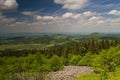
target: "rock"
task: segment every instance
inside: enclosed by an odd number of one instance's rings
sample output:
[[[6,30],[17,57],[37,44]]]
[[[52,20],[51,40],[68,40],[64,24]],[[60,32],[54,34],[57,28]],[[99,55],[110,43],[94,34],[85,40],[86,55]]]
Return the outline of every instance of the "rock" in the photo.
[[[82,74],[90,74],[94,73],[93,69],[91,67],[83,66],[65,66],[63,70],[49,73],[48,75],[50,78],[50,80],[75,80],[75,78],[76,78]]]

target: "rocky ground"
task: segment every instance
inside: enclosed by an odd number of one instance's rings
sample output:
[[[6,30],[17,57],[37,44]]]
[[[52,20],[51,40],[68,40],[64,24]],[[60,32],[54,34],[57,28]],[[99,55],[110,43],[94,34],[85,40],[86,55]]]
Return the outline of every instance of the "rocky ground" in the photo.
[[[85,66],[65,66],[63,70],[49,73],[50,80],[74,80],[79,76],[82,74],[90,74],[94,73],[93,69],[89,67]]]
[[[44,73],[37,73],[37,76],[36,73],[34,75],[29,73],[27,74],[28,73],[23,73],[15,74],[9,77],[12,77],[17,80],[45,80],[43,79],[48,80],[76,80],[76,78],[83,74],[90,74],[94,73],[93,69],[91,67],[83,66],[65,66],[63,70],[59,71],[53,72],[48,73],[49,74],[46,73],[42,74]],[[47,76],[45,75],[47,74]]]

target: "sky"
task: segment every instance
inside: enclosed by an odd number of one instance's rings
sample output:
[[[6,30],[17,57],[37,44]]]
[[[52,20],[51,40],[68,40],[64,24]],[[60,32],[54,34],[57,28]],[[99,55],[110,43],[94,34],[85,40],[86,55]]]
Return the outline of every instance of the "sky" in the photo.
[[[6,32],[4,33],[15,32],[120,32],[120,4],[119,0],[0,0],[0,32]]]

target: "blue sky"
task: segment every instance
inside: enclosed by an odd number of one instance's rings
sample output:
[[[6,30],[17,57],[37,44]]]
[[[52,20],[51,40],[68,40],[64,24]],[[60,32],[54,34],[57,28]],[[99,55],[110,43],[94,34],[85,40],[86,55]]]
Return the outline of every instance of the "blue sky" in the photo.
[[[120,32],[120,5],[119,0],[33,0],[1,0],[0,3],[0,32],[43,32]]]

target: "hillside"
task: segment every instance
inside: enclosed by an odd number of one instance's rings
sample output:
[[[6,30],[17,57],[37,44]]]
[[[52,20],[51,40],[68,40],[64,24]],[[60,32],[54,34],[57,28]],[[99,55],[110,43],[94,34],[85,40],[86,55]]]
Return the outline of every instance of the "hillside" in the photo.
[[[22,79],[30,80],[30,78],[33,80],[44,80],[46,75],[50,73],[50,72],[54,72],[64,70],[65,67],[63,66],[81,66],[92,67],[94,71],[94,74],[89,76],[88,74],[88,78],[92,76],[99,76],[99,78],[100,80],[104,80],[104,79],[108,80],[111,78],[107,77],[113,73],[118,73],[120,64],[120,41],[118,40],[109,40],[95,39],[91,39],[89,40],[76,42],[73,44],[57,45],[56,47],[52,47],[48,49],[42,49],[38,50],[34,49],[25,49],[27,50],[21,49],[20,50],[14,49],[4,49],[0,51],[0,76],[2,80],[7,80],[5,79],[14,80],[19,80],[17,79],[24,80]],[[61,39],[62,38],[66,40],[66,36],[63,37],[63,35],[61,36],[62,35],[56,36],[55,34],[54,38],[57,40]],[[84,80],[86,75],[81,76],[77,79]],[[118,78],[119,75],[112,75],[113,79],[114,77],[118,80],[119,76]],[[69,37],[70,39],[72,38],[70,37]],[[14,38],[15,40],[17,39],[15,38]],[[75,38],[74,41],[76,38],[75,36]],[[78,73],[77,76],[79,75]],[[70,75],[73,76],[75,75]],[[36,39],[35,37],[34,39]],[[70,74],[72,74],[71,72]],[[38,37],[37,38],[38,40]]]
[[[35,49],[39,50],[46,49],[53,47],[64,45],[73,45],[77,42],[84,42],[92,39],[97,40],[119,40],[120,38],[120,34],[111,34],[99,33],[83,34],[66,34],[68,33],[62,34],[51,34],[39,33],[33,34],[28,33],[24,34],[26,33],[22,34],[23,33],[16,34],[18,33],[14,34],[10,33],[12,34],[0,34],[0,50],[10,49],[15,50],[31,49]]]

